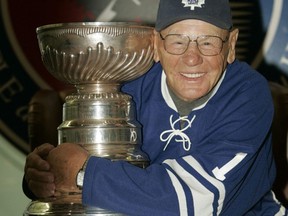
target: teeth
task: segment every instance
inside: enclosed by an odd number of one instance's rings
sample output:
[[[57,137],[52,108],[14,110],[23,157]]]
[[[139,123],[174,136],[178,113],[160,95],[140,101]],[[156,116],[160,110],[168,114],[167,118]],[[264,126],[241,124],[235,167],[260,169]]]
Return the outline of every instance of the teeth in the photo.
[[[198,78],[204,75],[202,74],[204,73],[191,73],[187,74],[181,74],[184,76],[188,78]]]

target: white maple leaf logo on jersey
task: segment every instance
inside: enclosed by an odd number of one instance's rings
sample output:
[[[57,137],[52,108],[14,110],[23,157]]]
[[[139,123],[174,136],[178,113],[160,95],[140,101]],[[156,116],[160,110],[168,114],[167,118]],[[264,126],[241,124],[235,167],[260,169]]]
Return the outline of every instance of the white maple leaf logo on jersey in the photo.
[[[205,4],[205,0],[182,0],[182,2],[184,5],[184,7],[190,7],[192,11],[193,10],[196,8],[194,7],[198,7],[201,8],[203,4],[204,5]]]

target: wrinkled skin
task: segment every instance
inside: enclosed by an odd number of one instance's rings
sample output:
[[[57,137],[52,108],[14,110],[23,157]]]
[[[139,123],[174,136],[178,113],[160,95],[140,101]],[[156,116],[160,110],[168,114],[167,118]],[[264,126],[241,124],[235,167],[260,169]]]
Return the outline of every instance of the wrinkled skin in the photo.
[[[164,37],[169,34],[183,34],[188,35],[191,39],[201,35],[211,35],[220,37],[224,40],[228,35],[229,37],[227,42],[223,44],[223,48],[219,55],[213,56],[206,56],[202,55],[195,44],[196,43],[191,43],[185,53],[181,55],[173,55],[168,53],[164,48],[164,42],[160,37],[159,33],[155,31],[154,33],[155,37],[154,44],[155,49],[154,52],[154,59],[156,62],[160,61],[164,69],[167,79],[167,83],[173,92],[181,99],[185,101],[192,101],[200,98],[208,94],[217,83],[225,70],[228,63],[232,63],[235,59],[235,48],[238,36],[238,30],[236,29],[230,32],[219,28],[204,21],[188,19],[176,23],[164,29],[161,33]]]
[[[54,147],[53,145],[49,144],[46,143],[34,149],[34,151],[29,154],[26,159],[25,170],[24,169],[25,175],[25,179],[29,187],[32,192],[36,197],[41,198],[53,196],[55,192],[54,175],[50,170],[51,166],[50,165],[46,160],[47,157],[49,153]]]
[[[25,168],[25,179],[30,189],[35,196],[39,198],[45,198],[53,196],[57,196],[62,193],[69,192],[80,192],[76,184],[76,176],[78,172],[82,167],[84,163],[87,159],[89,155],[87,151],[82,147],[80,145],[68,143],[64,143],[55,148],[53,145],[47,143],[38,147],[32,152],[27,156]]]
[[[57,193],[53,194],[56,196],[62,193],[73,192],[80,192],[76,184],[76,178],[77,174],[87,159],[89,154],[84,148],[77,144],[64,143],[55,148],[51,150],[47,158],[47,162],[49,163],[51,168],[50,170],[54,175],[54,181]]]

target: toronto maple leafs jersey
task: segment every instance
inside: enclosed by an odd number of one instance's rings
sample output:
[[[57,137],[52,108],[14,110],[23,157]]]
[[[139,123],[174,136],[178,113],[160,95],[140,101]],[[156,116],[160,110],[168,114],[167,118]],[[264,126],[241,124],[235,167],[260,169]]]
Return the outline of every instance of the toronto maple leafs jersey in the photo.
[[[195,104],[188,116],[180,116],[167,87],[165,74],[160,64],[155,64],[151,70],[140,78],[124,85],[122,90],[132,96],[136,104],[137,118],[143,129],[143,142],[142,149],[149,156],[151,165],[147,169],[142,169],[122,161],[114,162],[101,158],[91,157],[86,168],[83,191],[83,203],[124,213],[128,215],[159,216],[179,215],[184,216],[190,216],[223,215],[227,216],[260,215],[287,215],[287,210],[278,203],[271,189],[275,176],[275,167],[271,147],[271,136],[270,132],[273,116],[273,104],[267,81],[257,72],[253,70],[245,63],[236,61],[229,65],[216,86],[204,99]]]

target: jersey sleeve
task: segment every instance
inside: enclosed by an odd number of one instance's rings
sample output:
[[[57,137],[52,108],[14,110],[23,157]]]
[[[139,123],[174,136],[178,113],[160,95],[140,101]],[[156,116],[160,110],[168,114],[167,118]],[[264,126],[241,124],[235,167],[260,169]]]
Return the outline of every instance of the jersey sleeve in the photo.
[[[116,212],[125,213],[129,215],[167,215],[165,216],[179,215],[178,202],[177,196],[166,169],[164,165],[152,165],[145,169],[140,168],[123,161],[114,162],[101,158],[92,157],[89,161],[87,165],[84,181],[83,193],[82,198],[85,205],[97,206],[101,208],[112,210]]]

